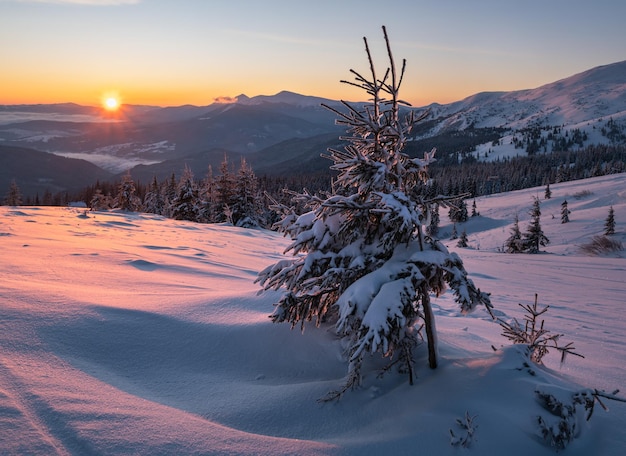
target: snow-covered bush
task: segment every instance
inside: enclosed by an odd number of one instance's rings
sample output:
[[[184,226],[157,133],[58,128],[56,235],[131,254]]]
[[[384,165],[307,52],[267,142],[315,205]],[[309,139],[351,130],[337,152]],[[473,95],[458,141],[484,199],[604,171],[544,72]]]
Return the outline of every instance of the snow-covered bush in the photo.
[[[607,406],[603,402],[603,398],[624,403],[626,399],[617,396],[618,390],[609,393],[595,389],[584,389],[575,391],[548,385],[540,385],[535,391],[536,397],[544,409],[550,412],[551,416],[537,416],[537,423],[542,437],[546,444],[558,450],[565,449],[573,440],[579,436],[584,420],[589,421],[597,402],[607,412]]]
[[[338,333],[348,340],[348,377],[345,388],[330,397],[338,397],[347,389],[360,384],[362,360],[366,354],[377,353],[390,358],[391,363],[399,362],[413,382],[413,352],[417,339],[416,325],[421,319],[426,335],[430,368],[437,367],[436,336],[430,295],[439,296],[450,286],[463,313],[482,303],[490,312],[491,304],[488,294],[477,289],[468,277],[460,258],[435,239],[424,234],[424,227],[429,225],[433,204],[448,206],[453,197],[429,197],[428,165],[434,161],[434,151],[425,154],[424,159],[412,159],[402,152],[413,126],[428,116],[427,112],[418,115],[411,109],[405,117],[400,115],[401,105],[407,105],[398,97],[405,70],[406,60],[398,72],[393,58],[387,33],[383,26],[389,66],[381,77],[377,75],[368,44],[364,39],[371,74],[368,79],[352,69],[356,82],[341,81],[365,90],[371,101],[361,109],[343,101],[346,113],[327,107],[339,116],[337,123],[347,127],[349,135],[341,138],[350,142],[342,150],[330,149],[328,157],[333,161],[332,169],[338,171],[333,193],[324,198],[306,192],[295,196],[294,203],[304,204],[309,211],[300,215],[284,205],[277,205],[284,215],[277,227],[293,240],[285,252],[292,252],[292,258],[282,260],[260,272],[257,280],[265,290],[283,288],[287,290],[279,300],[271,317],[274,322],[289,322],[293,326],[313,320],[318,325],[326,321],[335,323]]]

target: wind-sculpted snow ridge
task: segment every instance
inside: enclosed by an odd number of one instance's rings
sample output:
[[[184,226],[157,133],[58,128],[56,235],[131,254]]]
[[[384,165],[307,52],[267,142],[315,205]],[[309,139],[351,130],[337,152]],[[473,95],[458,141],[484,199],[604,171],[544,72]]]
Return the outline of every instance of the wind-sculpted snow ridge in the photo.
[[[585,359],[571,357],[559,368],[559,354],[548,354],[544,366],[527,365],[522,347],[510,346],[486,311],[480,308],[463,319],[450,291],[432,303],[439,326],[440,369],[418,368],[415,386],[408,385],[405,375],[391,370],[378,379],[379,358],[365,358],[363,387],[346,393],[339,402],[322,404],[316,401],[345,380],[344,350],[332,327],[308,328],[304,333],[271,323],[273,291],[258,295],[257,272],[281,259],[288,241],[273,232],[175,221],[152,215],[120,212],[87,212],[73,208],[0,207],[0,454],[64,455],[91,454],[123,455],[308,454],[339,455],[418,454],[456,455],[467,450],[451,445],[450,430],[462,435],[456,421],[468,413],[477,425],[468,451],[473,454],[554,455],[554,451],[543,442],[535,421],[552,417],[535,398],[535,390],[554,392],[591,387],[609,391],[626,388],[626,318],[623,311],[626,265],[624,252],[599,256],[586,256],[578,247],[600,233],[610,205],[615,208],[616,239],[626,242],[626,175],[613,175],[589,180],[551,185],[552,199],[542,200],[542,228],[552,242],[538,255],[499,253],[517,212],[524,230],[532,200],[543,188],[477,198],[478,215],[456,229],[468,231],[469,248],[460,249],[446,238],[453,226],[445,219],[440,230],[442,241],[462,258],[478,288],[490,291],[496,314],[501,319],[523,318],[518,303],[530,303],[537,292],[541,305],[550,305],[545,326],[572,341]],[[560,454],[621,455],[626,443],[626,404],[609,403],[609,413],[598,408],[590,422],[581,420],[578,437]],[[571,211],[569,223],[561,224],[558,210],[566,197]],[[425,366],[426,348],[423,344],[416,349],[417,366]]]

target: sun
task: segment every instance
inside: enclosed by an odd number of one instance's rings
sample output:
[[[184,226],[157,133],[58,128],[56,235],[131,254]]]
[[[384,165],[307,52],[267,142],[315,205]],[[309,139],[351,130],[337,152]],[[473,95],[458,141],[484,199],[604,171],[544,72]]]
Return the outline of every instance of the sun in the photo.
[[[122,102],[119,94],[117,91],[109,90],[109,91],[102,93],[100,100],[102,109],[110,114],[115,114],[119,112],[122,107]]]
[[[105,109],[109,111],[115,111],[119,108],[120,104],[119,99],[116,97],[112,96],[108,96],[104,98],[103,104]]]

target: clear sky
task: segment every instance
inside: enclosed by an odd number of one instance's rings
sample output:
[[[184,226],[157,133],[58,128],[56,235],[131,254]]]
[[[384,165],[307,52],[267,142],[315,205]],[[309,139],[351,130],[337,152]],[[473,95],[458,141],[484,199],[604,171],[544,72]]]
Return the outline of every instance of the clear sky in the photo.
[[[381,25],[387,26],[396,60],[407,59],[408,71],[401,95],[415,106],[456,101],[478,92],[533,88],[600,65],[626,60],[626,1],[622,0],[255,0],[0,0],[0,104],[72,102],[98,106],[106,93],[117,94],[123,103],[175,106],[185,104],[206,105],[221,97],[271,95],[283,90],[336,99],[363,100],[365,94],[338,81],[351,78],[349,70],[367,71],[362,37],[367,35],[381,69],[386,64]]]

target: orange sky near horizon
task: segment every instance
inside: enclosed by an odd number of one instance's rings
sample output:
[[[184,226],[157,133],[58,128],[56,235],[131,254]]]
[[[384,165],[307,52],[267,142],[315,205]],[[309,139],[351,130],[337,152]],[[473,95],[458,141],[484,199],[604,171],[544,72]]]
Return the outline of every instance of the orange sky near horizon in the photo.
[[[387,64],[380,25],[387,25],[396,61],[406,58],[409,64],[401,96],[415,106],[456,101],[482,91],[502,91],[534,88],[597,66],[626,60],[626,32],[621,19],[626,16],[626,2],[611,0],[573,3],[565,0],[514,2],[498,0],[436,2],[423,0],[392,0],[374,14],[370,13],[380,2],[367,0],[355,3],[321,0],[307,4],[284,0],[253,1],[247,0],[0,0],[0,104],[76,103],[98,107],[106,93],[116,92],[122,103],[164,106],[207,105],[220,97],[271,95],[283,90],[334,99],[364,100],[365,93],[338,81],[352,78],[349,69],[368,72],[362,37],[368,36],[380,73]]]

